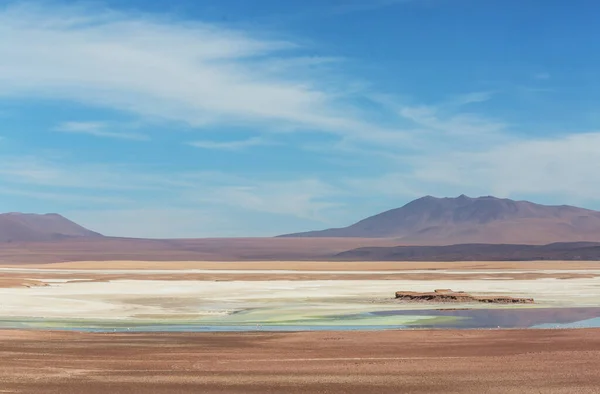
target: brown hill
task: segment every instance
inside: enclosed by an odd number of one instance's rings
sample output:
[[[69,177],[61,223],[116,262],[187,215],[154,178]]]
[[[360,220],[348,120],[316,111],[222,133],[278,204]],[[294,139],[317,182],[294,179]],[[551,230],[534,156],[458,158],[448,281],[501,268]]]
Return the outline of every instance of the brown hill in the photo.
[[[74,261],[102,261],[121,260],[144,261],[294,261],[298,260],[309,261],[313,260],[318,261],[328,260],[340,252],[366,246],[394,246],[398,244],[392,240],[383,239],[337,238],[240,238],[196,239],[171,239],[167,240],[102,237],[73,237],[49,242],[0,242],[0,264],[47,263]]]
[[[329,237],[394,238],[405,244],[422,245],[445,245],[467,243],[479,243],[498,244],[502,243],[525,244],[545,244],[560,242],[600,241],[600,212],[566,205],[556,206],[541,205],[526,201],[516,201],[496,198],[491,196],[472,198],[462,195],[456,198],[438,198],[427,196],[413,201],[400,208],[387,211],[360,221],[348,227],[284,235],[281,237]]]
[[[553,260],[600,261],[600,243],[565,243],[546,245],[521,245],[479,244],[443,246],[395,246],[393,239],[357,238],[244,238],[157,240],[102,237],[74,237],[46,242],[0,242],[0,264],[37,264],[76,261],[112,261],[116,260],[135,261],[231,261],[276,262],[276,266],[284,269],[289,266],[288,262],[303,261],[332,262],[341,263],[340,267],[349,267],[346,262],[351,261],[522,261]]]
[[[0,214],[0,242],[29,242],[48,241],[78,237],[101,237],[101,234],[89,230],[57,214],[46,214],[42,215],[36,214],[12,213]]]
[[[362,247],[339,253],[333,257],[333,260],[344,261],[539,261],[543,260],[586,261],[600,261],[600,243],[586,242],[572,242],[570,243],[556,243],[544,245],[496,244],[461,244],[442,246],[406,246],[384,247]]]

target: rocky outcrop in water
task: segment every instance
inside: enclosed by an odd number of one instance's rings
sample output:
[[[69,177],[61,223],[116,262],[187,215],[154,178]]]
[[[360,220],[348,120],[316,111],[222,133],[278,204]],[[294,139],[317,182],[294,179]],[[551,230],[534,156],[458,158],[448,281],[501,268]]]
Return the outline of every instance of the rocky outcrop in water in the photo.
[[[531,304],[535,301],[531,298],[517,298],[506,296],[476,296],[460,291],[456,292],[450,289],[438,289],[433,292],[414,292],[398,291],[395,295],[396,299],[404,301],[415,302],[425,302],[438,303],[442,302],[465,303],[473,302],[503,304]]]

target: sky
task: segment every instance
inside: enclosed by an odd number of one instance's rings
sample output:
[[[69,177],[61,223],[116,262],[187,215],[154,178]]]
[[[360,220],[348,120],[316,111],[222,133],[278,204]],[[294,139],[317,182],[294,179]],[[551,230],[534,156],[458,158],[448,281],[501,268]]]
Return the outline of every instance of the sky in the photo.
[[[22,1],[0,0],[0,212],[57,212],[89,228],[108,235],[157,238],[262,236],[348,225],[360,219],[402,205],[421,196],[491,195],[550,204],[572,204],[600,210],[600,26],[597,22],[600,5],[596,0],[381,0],[190,0]]]

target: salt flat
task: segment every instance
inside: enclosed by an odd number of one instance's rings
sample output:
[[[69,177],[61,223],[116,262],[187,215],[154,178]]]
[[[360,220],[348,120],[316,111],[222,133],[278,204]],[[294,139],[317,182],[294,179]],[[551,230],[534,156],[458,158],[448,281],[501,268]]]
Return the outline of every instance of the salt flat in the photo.
[[[286,327],[347,326],[400,327],[420,322],[449,319],[431,314],[391,315],[403,311],[448,308],[447,304],[410,304],[394,301],[395,291],[431,291],[438,288],[447,288],[479,295],[505,295],[534,298],[536,303],[532,306],[509,306],[515,308],[600,307],[600,268],[598,264],[546,264],[542,262],[516,265],[512,262],[488,263],[469,262],[425,264],[421,263],[368,263],[338,264],[293,263],[289,268],[283,263],[189,263],[172,266],[166,263],[139,269],[137,263],[109,263],[103,268],[94,261],[33,266],[0,267],[0,277],[5,285],[0,288],[0,326],[47,328],[106,326],[115,322],[151,325],[173,325],[195,327],[202,325],[235,327],[253,324]],[[458,306],[473,309],[508,308],[505,306],[476,304]]]
[[[538,307],[581,306],[600,306],[600,277],[562,280],[552,278],[531,280],[498,280],[494,279],[469,281],[448,279],[442,280],[326,280],[294,281],[285,280],[265,281],[197,281],[181,280],[173,281],[155,280],[73,281],[47,279],[47,286],[40,287],[0,288],[0,317],[81,318],[124,319],[139,316],[160,316],[164,318],[184,315],[188,318],[203,316],[224,309],[232,311],[256,308],[269,309],[273,316],[286,314],[300,306],[312,314],[328,314],[336,311],[355,312],[374,310],[424,308],[435,308],[441,305],[416,305],[393,303],[392,298],[396,290],[431,291],[436,288],[450,288],[476,294],[501,294],[534,298]]]

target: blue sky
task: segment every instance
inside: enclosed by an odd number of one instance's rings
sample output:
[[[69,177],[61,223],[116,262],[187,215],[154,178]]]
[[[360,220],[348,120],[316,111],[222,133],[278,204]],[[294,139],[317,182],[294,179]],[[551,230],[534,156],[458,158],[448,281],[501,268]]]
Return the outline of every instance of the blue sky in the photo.
[[[335,0],[287,1],[265,0],[181,0],[175,1],[110,0],[97,2],[0,1],[0,211],[59,212],[90,228],[111,235],[155,237],[259,236],[345,225],[372,214],[402,205],[419,196],[493,195],[552,204],[567,203],[600,210],[600,26],[596,22],[600,4],[593,0]]]

